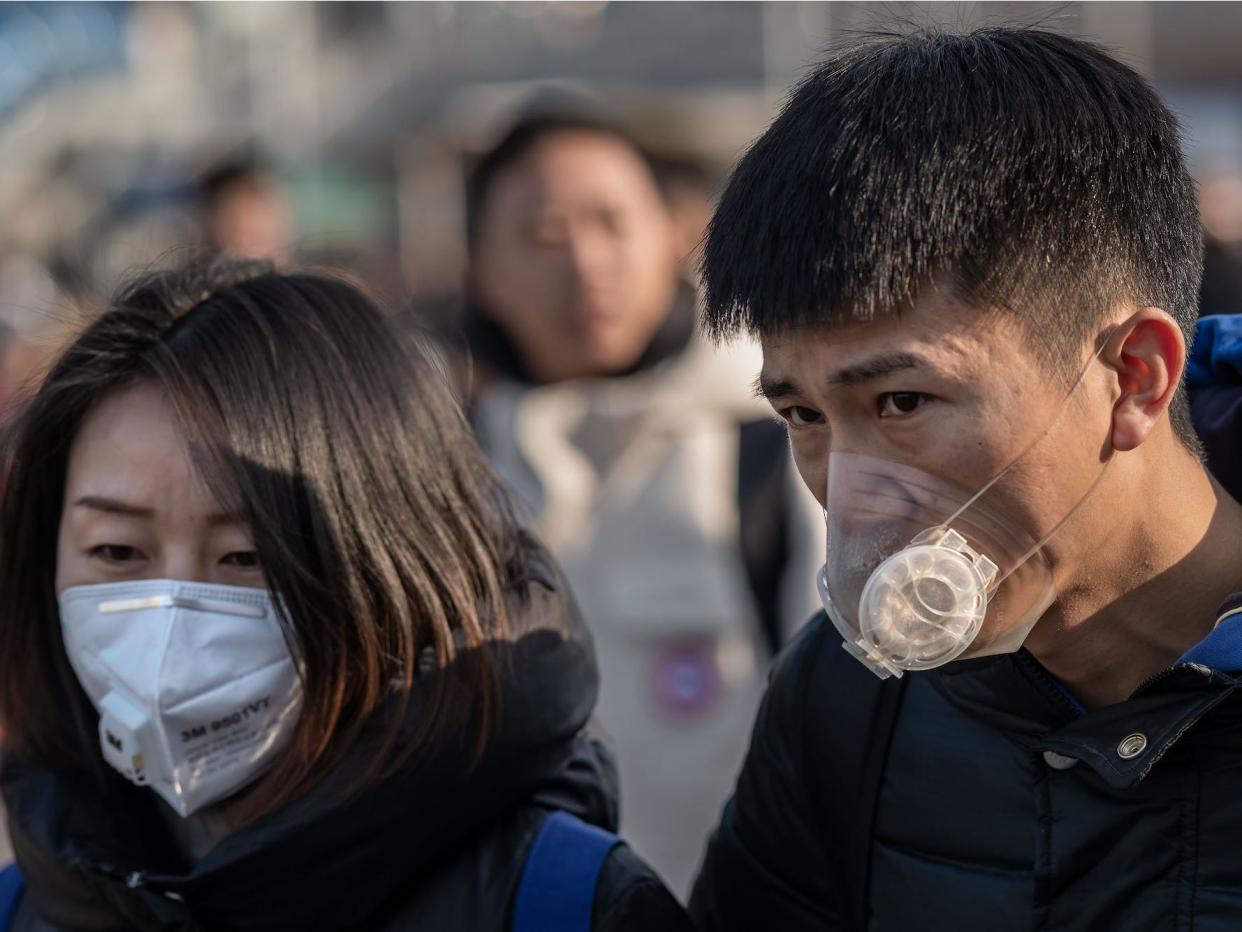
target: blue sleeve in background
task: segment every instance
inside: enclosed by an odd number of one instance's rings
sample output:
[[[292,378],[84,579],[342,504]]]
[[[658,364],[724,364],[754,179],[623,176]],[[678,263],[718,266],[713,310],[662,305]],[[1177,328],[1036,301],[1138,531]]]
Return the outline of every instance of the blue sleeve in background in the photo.
[[[6,932],[12,927],[20,900],[24,891],[24,880],[15,862],[0,868],[0,932]]]
[[[1186,378],[1194,426],[1205,447],[1209,468],[1230,494],[1242,501],[1242,314],[1208,316],[1200,319],[1188,363]]]

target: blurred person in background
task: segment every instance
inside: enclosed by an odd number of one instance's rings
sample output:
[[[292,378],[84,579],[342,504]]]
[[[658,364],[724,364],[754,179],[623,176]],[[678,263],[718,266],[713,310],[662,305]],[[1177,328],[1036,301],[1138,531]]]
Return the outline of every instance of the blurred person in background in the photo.
[[[204,177],[200,185],[200,219],[204,245],[210,251],[245,259],[267,259],[282,265],[290,260],[296,236],[294,213],[284,186],[278,177],[257,160],[240,159],[219,164]]]
[[[1201,316],[1187,379],[1197,430],[1204,443],[1209,468],[1236,500],[1242,501],[1242,392],[1242,379],[1242,168],[1223,164],[1204,173],[1199,185],[1200,212],[1204,234],[1204,265],[1199,308]]]
[[[468,183],[469,294],[467,399],[482,446],[530,513],[539,535],[562,563],[596,641],[601,673],[600,720],[618,749],[624,833],[678,893],[684,893],[743,753],[769,656],[813,606],[814,541],[819,535],[813,500],[795,485],[784,429],[756,401],[751,383],[759,362],[747,346],[724,352],[708,346],[696,332],[697,293],[681,273],[687,239],[678,231],[645,153],[617,129],[593,119],[547,114],[523,119],[477,164]]]
[[[140,278],[70,345],[16,421],[4,450],[8,492],[0,501],[0,724],[5,734],[0,780],[18,865],[0,872],[0,907],[17,894],[14,931],[250,929],[688,930],[685,913],[655,875],[609,832],[616,820],[615,773],[607,753],[588,730],[598,682],[589,637],[553,563],[517,521],[441,376],[416,345],[403,346],[370,300],[349,283],[320,275],[279,275],[266,263],[220,261]]]
[[[0,427],[8,421],[16,404],[16,399],[26,366],[23,361],[24,342],[19,340],[13,326],[0,319]]]
[[[0,432],[12,415],[24,390],[40,377],[63,339],[67,316],[65,310],[70,299],[45,264],[30,255],[15,253],[0,261]]]
[[[1205,315],[1242,314],[1242,167],[1216,167],[1205,173],[1200,183],[1199,197],[1205,237],[1204,269],[1199,311]]]
[[[682,257],[682,274],[688,280],[697,284],[702,255],[701,247],[715,204],[718,180],[702,161],[686,156],[659,156],[652,159],[653,168],[674,226],[678,252]]]

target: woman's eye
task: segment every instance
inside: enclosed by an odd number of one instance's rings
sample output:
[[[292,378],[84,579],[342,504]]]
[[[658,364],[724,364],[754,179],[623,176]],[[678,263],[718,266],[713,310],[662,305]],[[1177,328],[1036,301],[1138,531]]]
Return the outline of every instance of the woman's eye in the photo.
[[[791,425],[795,427],[806,427],[815,425],[822,420],[822,415],[815,410],[804,406],[792,406],[779,411],[780,415]]]
[[[118,565],[134,562],[136,560],[141,559],[142,555],[136,548],[126,545],[119,545],[105,544],[93,547],[88,551],[90,557],[102,560],[106,563]]]
[[[877,402],[878,412],[880,418],[905,416],[913,413],[925,404],[928,399],[927,395],[917,392],[893,392],[880,395]]]
[[[236,551],[227,554],[221,559],[221,563],[230,566],[241,569],[254,569],[259,567],[259,558],[256,551]]]

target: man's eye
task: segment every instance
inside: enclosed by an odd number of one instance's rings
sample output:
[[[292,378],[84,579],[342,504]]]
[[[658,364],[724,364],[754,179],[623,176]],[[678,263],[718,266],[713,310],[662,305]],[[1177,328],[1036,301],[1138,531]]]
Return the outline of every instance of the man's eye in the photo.
[[[927,395],[917,392],[893,392],[880,395],[877,401],[878,413],[881,418],[906,416],[913,413],[925,404],[928,399]]]
[[[564,244],[567,240],[569,232],[568,224],[564,220],[557,218],[547,218],[536,221],[527,228],[530,240],[539,246],[554,247]]]
[[[627,218],[623,217],[620,213],[614,210],[602,210],[598,212],[597,218],[600,226],[607,234],[615,237],[619,237],[627,231]]]
[[[793,427],[805,427],[812,426],[822,421],[822,415],[815,410],[804,406],[795,405],[781,410],[779,414]]]
[[[106,563],[115,564],[129,563],[141,558],[141,554],[136,548],[126,545],[103,544],[91,548],[88,552],[91,557],[101,560]]]
[[[257,552],[253,551],[235,551],[227,554],[221,559],[221,563],[241,569],[253,569],[258,568],[260,564]]]

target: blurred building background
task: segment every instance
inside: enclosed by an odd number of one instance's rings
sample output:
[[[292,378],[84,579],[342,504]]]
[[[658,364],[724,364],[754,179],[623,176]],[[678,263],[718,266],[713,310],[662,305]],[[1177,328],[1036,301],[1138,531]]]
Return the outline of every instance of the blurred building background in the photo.
[[[1242,9],[1235,3],[904,4],[824,3],[587,3],[10,3],[0,9],[0,328],[13,346],[46,338],[77,300],[108,292],[122,273],[204,239],[202,182],[222,165],[260,166],[289,214],[285,246],[299,260],[346,266],[395,299],[435,303],[459,290],[462,265],[462,160],[492,141],[524,98],[553,86],[589,94],[657,152],[695,166],[707,186],[687,191],[686,222],[691,233],[704,214],[701,196],[770,117],[785,91],[818,52],[850,31],[908,22],[1033,22],[1098,40],[1152,77],[1185,120],[1194,165],[1209,197],[1209,310],[1233,309],[1242,253],[1242,58],[1236,52]],[[22,353],[11,351],[6,386],[28,366]]]
[[[730,163],[771,118],[787,89],[820,52],[852,31],[909,22],[969,26],[985,22],[1038,24],[1096,40],[1152,78],[1184,120],[1192,165],[1202,182],[1209,247],[1203,309],[1216,313],[1242,310],[1242,7],[1237,3],[629,3],[589,2],[380,3],[11,3],[0,6],[0,415],[79,314],[111,291],[124,273],[229,235],[237,247],[344,269],[366,280],[396,307],[436,315],[456,305],[464,264],[463,166],[498,137],[523,102],[554,89],[588,96],[666,162],[688,252],[710,211],[711,195]]]

